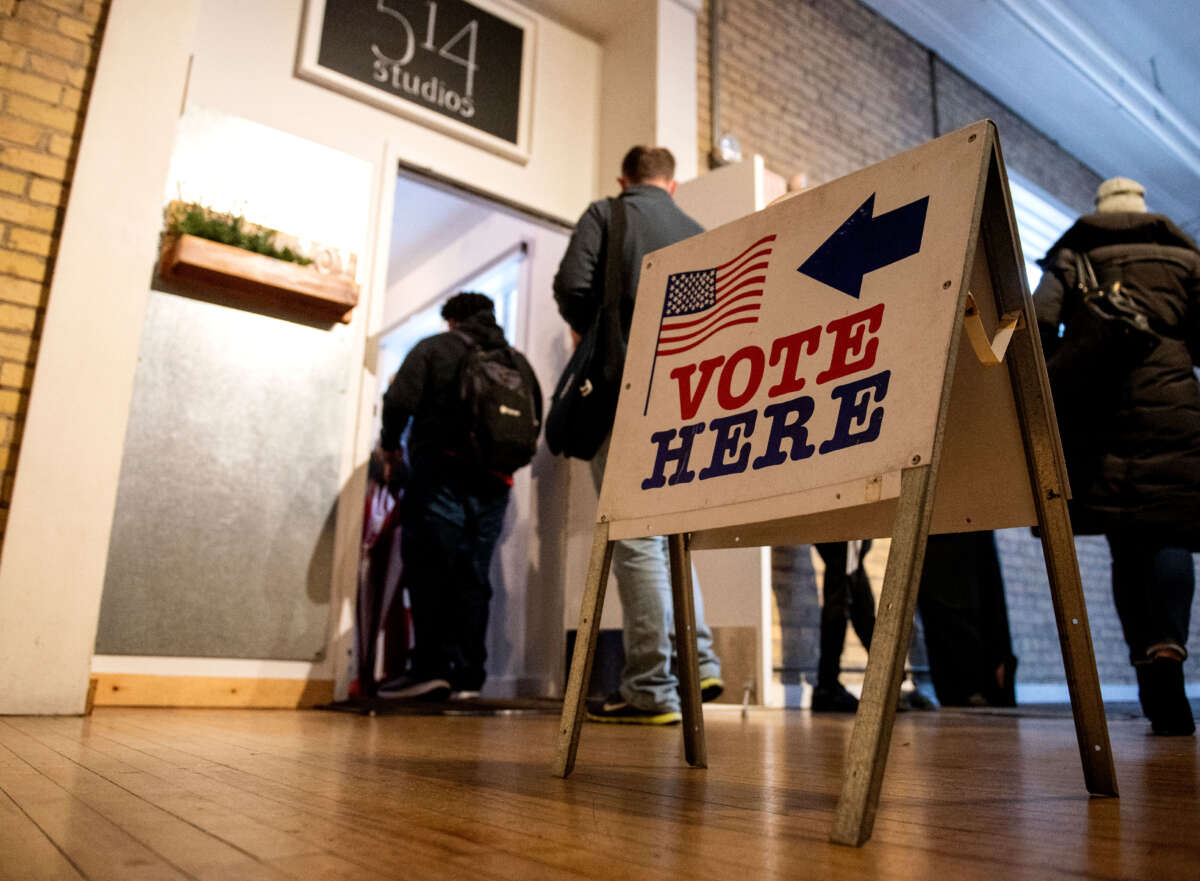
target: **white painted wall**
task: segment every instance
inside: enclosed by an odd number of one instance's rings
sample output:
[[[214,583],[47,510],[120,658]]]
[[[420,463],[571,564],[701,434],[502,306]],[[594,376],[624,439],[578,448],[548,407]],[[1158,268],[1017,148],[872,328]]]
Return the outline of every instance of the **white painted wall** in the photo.
[[[696,15],[699,7],[695,0],[646,0],[630,9],[623,28],[610,34],[604,42],[599,163],[597,171],[600,193],[615,193],[621,160],[630,147],[641,144],[669,147],[677,160],[676,179],[689,180],[697,175]]]
[[[696,68],[697,50],[697,29],[696,16],[699,9],[699,0],[657,0],[658,22],[655,35],[657,64],[656,78],[659,100],[655,123],[655,143],[670,148],[676,159],[676,178],[681,181],[691,180],[698,175],[697,138],[698,129]]]
[[[164,5],[148,0],[116,0],[110,10],[104,51],[100,57],[52,282],[0,568],[0,713],[72,714],[84,709],[129,402],[161,215],[163,191],[199,2],[186,0]]]
[[[657,139],[656,120],[659,101],[656,94],[657,66],[655,34],[657,1],[637,4],[627,27],[609,37],[604,43],[602,91],[600,98],[600,121],[596,193],[592,198],[602,195],[615,195],[619,190],[616,180],[619,175],[622,158],[631,146],[638,144],[650,144]],[[586,205],[586,201],[576,205],[573,220],[580,214]]]

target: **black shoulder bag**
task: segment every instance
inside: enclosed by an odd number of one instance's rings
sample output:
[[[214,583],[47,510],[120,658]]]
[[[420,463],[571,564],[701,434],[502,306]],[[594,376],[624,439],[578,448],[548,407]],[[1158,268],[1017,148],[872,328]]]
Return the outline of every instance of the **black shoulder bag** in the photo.
[[[1076,287],[1080,296],[1078,307],[1068,316],[1061,345],[1046,362],[1069,480],[1076,497],[1070,502],[1073,531],[1077,534],[1092,534],[1103,530],[1084,504],[1088,488],[1100,471],[1104,448],[1098,441],[1119,395],[1114,394],[1128,373],[1143,362],[1162,340],[1148,319],[1123,292],[1120,280],[1101,286],[1086,253],[1075,254]]]
[[[620,318],[621,280],[621,260],[626,224],[624,203],[618,198],[610,198],[611,216],[607,231],[607,259],[603,302],[592,323],[569,360],[557,384],[545,422],[545,434],[548,447],[553,454],[589,460],[596,455],[613,427],[626,349]]]
[[[1085,392],[1107,382],[1117,381],[1143,361],[1162,339],[1151,327],[1148,319],[1123,292],[1120,280],[1101,286],[1086,253],[1076,253],[1075,258],[1076,286],[1080,295],[1080,306],[1068,320],[1060,348],[1047,363],[1048,372],[1057,392]]]

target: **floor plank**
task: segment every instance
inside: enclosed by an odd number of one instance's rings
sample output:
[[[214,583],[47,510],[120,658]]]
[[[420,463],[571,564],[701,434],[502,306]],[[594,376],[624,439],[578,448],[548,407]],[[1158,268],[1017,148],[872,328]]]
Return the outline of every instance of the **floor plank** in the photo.
[[[82,881],[83,877],[57,847],[13,800],[6,795],[0,795],[0,855],[0,881]]]
[[[1125,711],[1109,715],[1122,798],[1090,799],[1084,787],[1069,711],[906,713],[897,718],[874,836],[862,849],[831,845],[828,839],[852,719],[794,711],[706,712],[710,768],[687,768],[678,729],[585,725],[574,775],[564,781],[550,774],[556,719],[548,717],[357,716],[309,711],[97,709],[92,718],[0,719],[0,824],[10,817],[25,833],[7,835],[28,863],[38,854],[57,853],[66,878],[149,877],[499,879],[629,879],[719,881],[761,879],[1117,879],[1197,877],[1200,799],[1195,738],[1148,738],[1144,721]],[[149,860],[154,871],[108,874],[96,855],[115,850]],[[81,830],[80,817],[100,823],[90,839]]]
[[[26,801],[36,795],[45,801],[34,818],[50,838],[82,868],[87,878],[173,877],[223,881],[232,877],[282,881],[288,877],[175,814],[139,797],[125,785],[136,784],[136,771],[109,765],[106,778],[54,750],[39,733],[54,720],[16,719],[0,726],[0,746],[29,766],[23,791]],[[124,854],[114,865],[96,866],[98,836]],[[3,786],[21,786],[15,775],[3,778]]]
[[[73,785],[61,786],[21,760],[20,756],[0,743],[0,789],[78,870],[83,877],[92,881],[170,881],[188,878],[164,859],[128,834],[102,813],[91,808],[75,794]],[[0,737],[6,734],[4,721],[0,720]],[[27,852],[20,859],[28,858]]]

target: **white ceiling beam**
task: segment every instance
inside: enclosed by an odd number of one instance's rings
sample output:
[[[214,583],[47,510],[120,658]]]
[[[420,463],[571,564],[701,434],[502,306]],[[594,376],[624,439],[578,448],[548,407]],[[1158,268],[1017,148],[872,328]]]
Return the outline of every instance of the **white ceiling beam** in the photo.
[[[1200,132],[1156,89],[1137,71],[1128,65],[1110,45],[1100,38],[1081,20],[1055,0],[995,0],[1024,26],[1136,120],[1156,139],[1196,174],[1200,176]],[[1097,119],[1097,136],[1102,136],[1105,122]]]

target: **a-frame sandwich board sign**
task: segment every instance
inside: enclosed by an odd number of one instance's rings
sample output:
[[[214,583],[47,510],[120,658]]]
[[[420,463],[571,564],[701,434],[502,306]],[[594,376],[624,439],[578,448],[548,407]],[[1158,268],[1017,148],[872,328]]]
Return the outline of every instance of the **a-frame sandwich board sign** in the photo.
[[[831,838],[858,846],[870,836],[884,770],[928,534],[1039,525],[1087,790],[1098,796],[1118,793],[1067,505],[1067,479],[995,125],[984,121],[650,255],[644,259],[557,746],[554,771],[564,777],[573,769],[614,540],[666,534],[670,550],[685,753],[690,765],[706,766],[690,579],[691,549],[893,537],[873,639]]]

